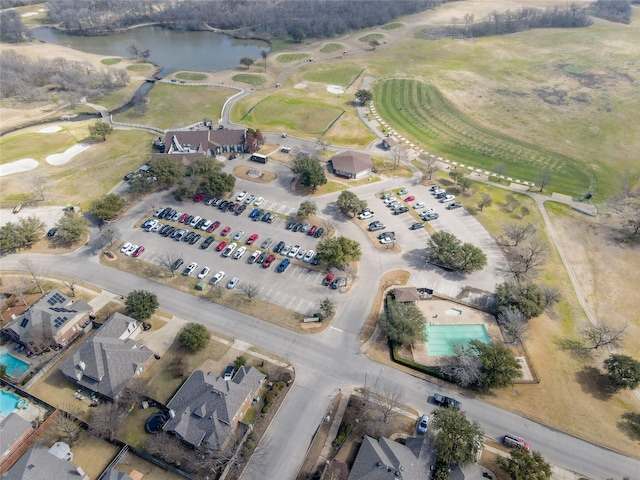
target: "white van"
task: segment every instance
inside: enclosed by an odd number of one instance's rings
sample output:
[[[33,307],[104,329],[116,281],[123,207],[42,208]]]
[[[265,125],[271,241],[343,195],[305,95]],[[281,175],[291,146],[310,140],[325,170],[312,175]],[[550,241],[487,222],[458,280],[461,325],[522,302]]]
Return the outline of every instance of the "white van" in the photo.
[[[189,225],[191,227],[195,227],[195,226],[201,219],[201,217],[199,216],[195,216],[192,220]]]

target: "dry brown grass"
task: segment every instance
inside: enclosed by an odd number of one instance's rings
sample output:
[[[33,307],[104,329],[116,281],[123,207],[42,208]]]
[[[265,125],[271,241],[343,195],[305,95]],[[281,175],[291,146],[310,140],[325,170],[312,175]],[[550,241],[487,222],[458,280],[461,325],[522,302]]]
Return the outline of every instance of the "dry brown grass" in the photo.
[[[497,462],[498,455],[496,453],[485,450],[483,450],[480,459],[478,463],[482,466],[493,472],[495,479],[500,480],[510,480],[510,476],[503,471],[499,466]]]
[[[255,165],[242,164],[237,166],[233,168],[233,173],[236,177],[256,183],[262,184],[269,183],[273,181],[277,178],[277,174],[267,171],[261,169]],[[256,178],[256,177],[248,175],[249,170],[258,170],[261,172],[261,176]]]

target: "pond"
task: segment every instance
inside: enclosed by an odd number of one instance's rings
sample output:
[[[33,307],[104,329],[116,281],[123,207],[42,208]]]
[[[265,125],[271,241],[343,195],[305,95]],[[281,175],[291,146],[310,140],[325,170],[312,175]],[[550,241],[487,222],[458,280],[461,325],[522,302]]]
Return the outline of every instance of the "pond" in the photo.
[[[266,42],[250,40],[236,40],[229,36],[213,32],[203,31],[182,31],[172,30],[157,26],[146,26],[107,36],[99,36],[91,37],[70,35],[51,28],[41,28],[32,30],[33,37],[38,40],[67,47],[84,52],[117,57],[131,57],[128,48],[134,42],[143,50],[150,49],[149,61],[162,67],[162,75],[167,75],[173,72],[183,70],[208,72],[227,69],[240,66],[239,60],[243,57],[257,59],[261,57],[261,50],[270,48]]]

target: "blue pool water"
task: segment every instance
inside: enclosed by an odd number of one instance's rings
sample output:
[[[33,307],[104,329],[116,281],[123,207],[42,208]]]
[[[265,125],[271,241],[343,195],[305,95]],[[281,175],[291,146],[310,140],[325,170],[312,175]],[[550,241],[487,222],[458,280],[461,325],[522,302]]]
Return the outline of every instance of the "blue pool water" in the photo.
[[[30,367],[29,363],[25,362],[18,358],[8,353],[6,347],[0,348],[0,364],[4,364],[7,365],[7,374],[13,377],[19,377],[25,373]]]
[[[425,330],[427,337],[427,353],[431,356],[451,356],[455,355],[453,348],[455,344],[462,344],[466,345],[470,340],[479,340],[488,344],[490,341],[486,328],[483,324],[469,324],[445,325],[425,324]]]
[[[0,416],[4,417],[8,416],[15,409],[20,398],[14,394],[1,390],[0,391]]]

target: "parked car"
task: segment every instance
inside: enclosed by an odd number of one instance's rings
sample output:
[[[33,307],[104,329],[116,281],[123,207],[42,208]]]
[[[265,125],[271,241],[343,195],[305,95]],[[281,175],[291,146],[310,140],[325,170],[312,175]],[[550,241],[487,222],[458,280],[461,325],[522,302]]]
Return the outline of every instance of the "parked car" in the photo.
[[[413,223],[410,227],[411,230],[415,230],[419,229],[424,228],[424,224],[421,222],[415,222],[417,223]]]
[[[247,247],[246,246],[242,246],[238,248],[237,249],[233,255],[232,259],[236,260],[240,259],[246,253],[247,249]]]
[[[314,235],[317,229],[317,226],[314,225],[310,227],[307,233],[307,235],[312,236]]]
[[[154,212],[153,215],[153,216],[157,218],[158,217],[164,212],[165,208],[160,208]]]
[[[284,258],[280,263],[277,268],[277,272],[282,273],[286,270],[290,263],[290,261],[288,258]]]
[[[429,420],[429,416],[427,414],[423,414],[420,418],[418,423],[417,430],[418,434],[424,434],[427,432]]]
[[[435,393],[433,397],[435,403],[440,406],[449,408],[453,408],[460,409],[461,403],[453,398]]]
[[[406,207],[403,206],[396,209],[394,209],[393,214],[396,215],[406,213],[410,210]]]
[[[279,253],[284,256],[286,256],[290,253],[291,249],[292,248],[290,244],[285,244],[284,246]]]
[[[294,258],[297,254],[300,248],[300,246],[298,245],[294,245],[290,250],[287,255],[290,257]]]
[[[372,218],[375,214],[373,211],[366,211],[368,212],[363,212],[358,215],[358,218],[362,220],[364,220]]]
[[[396,242],[396,241],[395,237],[384,237],[379,240],[379,242],[382,244],[391,244]]]
[[[256,262],[260,256],[262,252],[261,252],[258,250],[257,250],[248,258],[247,263],[252,264]]]
[[[280,253],[285,246],[285,242],[283,241],[279,241],[273,249],[273,252],[276,253]]]
[[[308,250],[304,256],[303,258],[303,262],[308,263],[310,263],[315,254],[316,253],[312,250]]]
[[[273,241],[272,238],[269,237],[261,243],[260,248],[265,249],[269,248]]]
[[[208,220],[206,219],[202,224],[200,227],[200,230],[207,231],[207,230],[213,223],[213,221],[212,220]]]
[[[244,191],[242,191],[237,195],[236,200],[238,202],[242,201],[247,195],[248,192]]]
[[[221,241],[216,247],[215,251],[221,251],[226,247],[228,243],[225,241]]]
[[[187,266],[183,272],[183,275],[186,276],[190,276],[197,267],[197,263],[196,262],[192,262]]]
[[[268,223],[273,223],[277,220],[278,216],[279,215],[271,213],[268,219]]]
[[[417,210],[421,208],[424,208],[425,205],[424,202],[417,202],[411,207],[416,210]]]
[[[245,232],[242,230],[238,231],[233,235],[233,240],[236,241],[240,240],[244,234]]]
[[[204,193],[198,193],[194,198],[194,202],[201,202],[204,198]]]
[[[434,191],[441,189],[441,187],[437,185],[433,185],[428,189],[433,192]]]
[[[272,254],[268,255],[262,264],[262,267],[265,268],[269,268],[273,262],[276,258],[276,256]]]
[[[236,287],[240,280],[238,276],[235,276],[231,278],[227,284],[226,288],[228,289],[232,289]]]
[[[296,259],[301,260],[303,259],[306,253],[306,251],[304,248],[300,248],[295,257]]]
[[[264,202],[264,198],[262,197],[257,197],[253,202],[255,206],[260,206]]]
[[[298,222],[296,222],[293,227],[292,230],[292,231],[297,232],[302,228],[302,224]]]
[[[303,223],[300,229],[301,234],[302,233],[307,233],[310,227],[310,225],[306,223]]]
[[[447,203],[452,201],[456,198],[455,197],[454,195],[446,195],[444,198],[440,199],[440,202],[443,203]]]
[[[212,278],[210,282],[210,284],[215,285],[217,285],[225,276],[226,275],[224,271],[218,271]]]
[[[132,244],[129,242],[125,242],[127,243],[124,243],[120,250],[120,252],[124,254],[130,248]]]
[[[255,233],[251,235],[250,235],[246,242],[248,245],[252,245],[258,238],[259,237],[257,233],[256,235]]]
[[[247,206],[244,204],[240,205],[235,209],[235,210],[234,214],[238,216],[239,215],[240,215],[246,210]]]
[[[269,222],[271,217],[271,213],[269,212],[267,212],[262,215],[261,220],[263,222]]]
[[[331,289],[335,289],[334,290],[339,288],[342,282],[342,278],[340,277],[336,277],[332,282],[330,286]]]
[[[286,225],[286,229],[288,230],[292,230],[294,226],[295,226],[297,222],[293,221],[288,221]]]
[[[233,252],[236,249],[237,245],[236,243],[232,243],[228,245],[227,245],[223,251],[222,254],[223,257],[229,257]]]
[[[234,372],[234,367],[232,366],[227,366],[223,377],[225,381],[228,381],[232,379]]]
[[[325,230],[323,230],[325,229],[321,227],[319,228],[318,228],[313,236],[315,237],[313,238],[318,238],[322,236]]]
[[[214,237],[210,236],[205,239],[200,246],[201,249],[206,249],[210,247],[214,241],[215,240]]]
[[[138,257],[145,251],[145,247],[141,245],[130,255],[133,257]]]
[[[369,223],[369,228],[368,228],[370,232],[374,232],[380,230],[382,230],[387,227],[381,222],[377,221]]]
[[[226,236],[230,233],[231,229],[231,227],[230,226],[225,226],[221,232],[221,236]]]
[[[211,233],[215,231],[220,225],[220,223],[219,221],[215,221],[208,227],[206,231],[209,233]]]
[[[255,198],[255,195],[251,194],[244,199],[244,203],[247,204],[251,204]]]
[[[443,193],[445,193],[445,190],[439,187],[432,190],[432,195],[437,195]]]
[[[261,252],[260,255],[256,261],[257,264],[262,264],[266,259],[268,255],[268,253],[266,252]]]
[[[252,220],[257,222],[261,220],[264,214],[264,211],[262,210],[258,210],[258,211],[255,216],[254,216]]]
[[[396,192],[398,193],[396,194],[401,195],[406,195],[408,192],[406,188],[402,188]]]
[[[183,259],[177,259],[172,265],[172,270],[177,270],[182,266],[184,262]]]
[[[250,212],[249,217],[250,219],[254,219],[258,214],[260,211],[260,209],[256,208],[255,208]]]
[[[189,215],[188,213],[184,213],[178,218],[178,222],[181,223],[185,223],[186,219],[190,216]]]
[[[198,233],[196,233],[189,241],[188,243],[191,245],[195,245],[202,237],[202,235]]]
[[[319,264],[320,262],[320,257],[316,254],[312,259],[310,262],[310,264],[315,266]]]
[[[48,230],[47,235],[49,237],[54,237],[57,232],[57,228],[52,228]]]
[[[415,201],[415,196],[409,196],[404,199],[405,202],[411,202]]]
[[[125,255],[129,256],[133,256],[131,255],[140,247],[137,245],[133,244],[125,251]]]
[[[463,206],[462,203],[458,202],[453,202],[447,206],[446,209],[451,210],[455,209],[460,208]]]
[[[503,438],[503,443],[507,446],[517,448],[525,448],[526,450],[530,450],[530,445],[522,438],[510,433],[506,433]]]
[[[322,284],[323,286],[327,286],[331,284],[334,279],[335,278],[333,274],[330,273],[326,275],[322,282]]]
[[[159,231],[163,226],[164,225],[156,221],[156,223],[149,231],[154,233]]]
[[[198,274],[196,278],[203,279],[209,274],[210,270],[210,268],[205,266]]]

